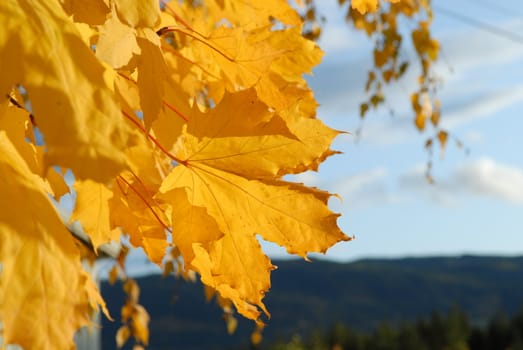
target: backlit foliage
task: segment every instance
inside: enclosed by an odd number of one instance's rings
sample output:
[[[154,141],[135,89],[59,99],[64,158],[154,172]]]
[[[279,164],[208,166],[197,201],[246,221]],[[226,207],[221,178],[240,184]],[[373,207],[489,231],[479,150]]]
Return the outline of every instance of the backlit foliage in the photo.
[[[430,131],[425,144],[431,159],[435,142],[439,143],[442,156],[449,136],[447,131],[440,128],[440,103],[437,97],[437,91],[441,82],[434,70],[434,64],[438,59],[440,48],[439,42],[431,36],[430,28],[433,18],[430,0],[403,0],[399,1],[355,0],[338,0],[339,5],[343,7],[347,5],[346,21],[357,30],[363,32],[375,45],[372,53],[373,67],[368,73],[364,88],[368,98],[360,104],[359,114],[361,118],[365,117],[371,109],[376,109],[386,103],[385,86],[396,82],[401,79],[414,63],[419,63],[419,72],[417,88],[410,95],[410,103],[413,114],[413,125],[420,132]],[[305,23],[305,35],[314,40],[320,38],[322,25],[325,20],[318,11],[316,6],[318,2],[314,0],[305,0],[301,15]],[[409,57],[408,51],[405,47],[405,41],[410,41],[417,58]],[[432,181],[430,174],[431,160],[428,164],[428,179]],[[456,141],[457,146],[461,148],[461,143]]]
[[[338,241],[349,240],[336,225],[338,215],[328,210],[329,193],[284,180],[285,175],[318,169],[319,164],[335,153],[329,147],[337,132],[316,119],[316,101],[303,76],[321,61],[322,51],[311,41],[302,36],[302,19],[285,0],[250,2],[232,0],[169,2],[123,0],[62,1],[7,0],[0,2],[0,70],[0,92],[4,97],[0,104],[0,315],[3,344],[18,344],[27,349],[64,349],[72,347],[74,331],[88,323],[90,310],[104,304],[93,283],[81,267],[80,244],[65,227],[54,202],[70,190],[63,179],[66,172],[74,175],[75,208],[69,221],[81,223],[94,249],[124,235],[132,247],[141,247],[152,262],[187,279],[196,273],[233,320],[232,309],[260,324],[260,313],[269,314],[262,299],[270,287],[270,273],[275,267],[261,249],[258,237],[285,247],[289,253],[306,258],[309,252],[324,252]],[[122,309],[122,325],[116,338],[120,346],[131,336],[145,346],[148,341],[148,314],[138,302],[139,289],[131,279],[124,283],[128,298]],[[119,266],[110,277],[121,274]]]
[[[382,90],[384,86],[397,81],[404,76],[412,63],[419,62],[418,89],[411,93],[410,98],[411,107],[414,115],[413,120],[414,126],[421,132],[426,131],[428,123],[432,126],[433,134],[426,141],[425,145],[431,156],[434,140],[438,141],[443,153],[447,140],[448,132],[440,128],[440,103],[437,97],[437,90],[440,83],[434,71],[433,67],[438,58],[440,47],[439,42],[431,36],[430,27],[433,19],[433,15],[429,0],[405,0],[379,4],[374,1],[358,1],[359,6],[354,7],[356,1],[352,1],[352,7],[347,8],[347,19],[356,29],[364,32],[375,44],[373,55],[374,64],[368,75],[365,90],[368,96],[368,100],[360,104],[360,117],[364,118],[369,110],[385,103],[386,97]],[[417,56],[415,60],[405,54],[405,47],[404,40],[410,40]],[[415,28],[405,32],[401,25],[401,21],[408,21],[409,25],[416,24]],[[427,178],[432,181],[430,174],[431,163],[429,160]],[[340,5],[348,1],[339,0]]]

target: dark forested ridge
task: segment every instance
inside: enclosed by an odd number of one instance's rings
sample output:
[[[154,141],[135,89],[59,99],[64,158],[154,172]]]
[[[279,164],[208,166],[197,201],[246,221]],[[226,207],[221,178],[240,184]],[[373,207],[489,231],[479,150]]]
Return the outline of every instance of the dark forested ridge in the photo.
[[[290,338],[294,333],[305,337],[315,330],[326,330],[336,323],[342,323],[355,330],[370,331],[385,322],[393,325],[430,315],[432,311],[446,312],[455,305],[467,314],[473,324],[482,325],[501,312],[509,316],[515,314],[523,303],[523,257],[510,258],[465,256],[448,258],[371,259],[348,263],[289,261],[279,261],[275,263],[279,267],[272,275],[272,287],[266,298],[266,303],[272,315],[264,332],[264,342]],[[151,314],[151,349],[233,349],[247,346],[254,324],[239,317],[239,326],[235,335],[229,336],[221,319],[221,310],[213,303],[206,303],[201,284],[191,284],[170,278],[163,279],[159,276],[150,276],[138,279],[141,289],[141,302]],[[101,288],[116,322],[103,321],[103,349],[115,349],[113,337],[119,325],[119,308],[123,299],[120,285],[110,286],[103,284]]]

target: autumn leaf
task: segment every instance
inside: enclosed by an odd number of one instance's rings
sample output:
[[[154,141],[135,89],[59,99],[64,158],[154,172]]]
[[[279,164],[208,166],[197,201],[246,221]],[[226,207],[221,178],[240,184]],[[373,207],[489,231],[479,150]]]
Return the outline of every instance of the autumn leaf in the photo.
[[[113,68],[118,69],[123,67],[128,64],[132,57],[141,53],[141,49],[138,45],[136,37],[136,30],[128,25],[121,22],[117,15],[113,12],[104,24],[100,28],[98,41],[96,47],[96,56],[101,60],[107,63]]]
[[[62,0],[62,5],[65,11],[69,14],[73,16],[75,22],[79,22],[86,23],[93,25],[100,25],[104,23],[108,14],[110,11],[107,0],[93,0],[89,1],[77,0]]]
[[[0,3],[0,20],[4,25],[0,38],[0,65],[4,73],[0,86],[0,90],[4,95],[9,92],[13,84],[22,84],[28,92],[36,121],[45,138],[47,150],[45,158],[46,165],[59,165],[73,169],[77,177],[105,181],[122,170],[125,164],[124,148],[132,143],[132,136],[126,124],[120,122],[120,111],[112,91],[110,77],[105,68],[96,58],[91,50],[81,39],[75,26],[57,1],[37,2],[25,0],[9,0]],[[85,128],[88,123],[91,127]]]
[[[161,49],[161,44],[160,39],[149,27],[139,31],[139,35],[137,41],[142,53],[138,59],[138,64],[137,71],[138,75],[137,82],[139,90],[141,108],[144,115],[145,125],[146,129],[149,129],[153,121],[157,119],[162,108],[162,103],[164,96],[164,83],[166,76],[166,68]]]
[[[43,147],[35,145],[33,142],[26,142],[26,136],[31,125],[29,113],[22,109],[14,106],[10,106],[7,99],[0,106],[0,129],[5,131],[6,135],[9,139],[20,155],[24,160],[32,172],[39,174],[43,174],[43,167],[42,163],[43,159]]]
[[[7,137],[5,131],[0,131],[0,190],[2,194],[0,198],[0,262],[2,267],[0,275],[0,317],[4,327],[3,332],[4,344],[18,344],[27,349],[49,349],[56,348],[67,349],[73,345],[72,338],[75,331],[87,322],[88,299],[85,287],[86,280],[80,262],[80,257],[70,233],[66,230],[55,209],[47,196],[42,179],[32,173]]]
[[[418,113],[415,118],[415,125],[419,131],[423,131],[425,129],[426,119],[427,119],[426,115],[422,113]]]
[[[95,250],[102,244],[107,243],[113,240],[118,242],[120,237],[120,231],[116,229],[112,229],[110,223],[109,200],[113,195],[112,191],[102,184],[89,180],[75,182],[74,187],[77,196],[74,210],[69,221],[73,222],[78,220],[82,225],[83,230],[89,235]]]
[[[162,183],[159,198],[172,205],[173,241],[181,250],[187,264],[199,272],[203,282],[217,290],[222,297],[231,299],[240,313],[255,320],[259,314],[257,307],[267,313],[262,301],[263,295],[270,287],[269,272],[274,268],[262,251],[255,235],[258,234],[265,239],[286,247],[288,252],[306,257],[308,252],[323,252],[337,241],[349,239],[336,227],[336,215],[327,208],[328,193],[279,180],[283,174],[303,171],[317,166],[317,160],[332,154],[328,147],[336,132],[327,128],[321,131],[321,123],[315,119],[293,120],[291,115],[286,116],[287,124],[278,116],[270,112],[267,106],[253,99],[255,95],[252,90],[225,97],[215,109],[203,114],[195,114],[187,123],[187,127],[174,148],[178,164]],[[308,121],[315,125],[307,126]]]
[[[297,110],[282,117],[271,112],[268,106],[256,99],[253,89],[234,94],[227,94],[219,105],[208,113],[193,112],[193,117],[188,122],[186,131],[178,141],[179,157],[184,160],[189,159],[194,164],[202,162],[216,168],[240,174],[250,178],[298,173],[304,171],[308,168],[316,169],[316,159],[324,159],[333,153],[328,147],[338,132],[327,127],[317,119],[301,117]]]
[[[440,130],[437,135],[438,140],[440,144],[440,147],[443,155],[448,139],[448,132],[443,130]]]
[[[167,225],[168,221],[163,211],[152,198],[153,191],[149,191],[142,183],[131,177],[120,176],[116,181],[116,184],[113,190],[113,195],[108,202],[110,209],[110,219],[113,227],[118,226],[122,228],[124,232],[128,233],[130,237],[130,243],[136,247],[142,247],[152,262],[161,265],[163,259],[166,253],[166,249],[168,245],[165,232],[168,227]]]
[[[155,0],[143,0],[139,1],[127,0],[114,0],[118,15],[123,22],[134,28],[140,27],[149,28],[155,27],[159,23],[160,17],[160,12],[159,1]]]
[[[232,91],[252,87],[268,70],[273,60],[281,54],[282,50],[273,49],[265,39],[259,33],[246,30],[242,28],[229,28],[221,26],[217,28],[209,35],[205,36],[185,28],[176,28],[177,32],[184,34],[194,39],[186,52],[182,50],[182,54],[193,61],[201,62],[206,64],[206,69],[224,80],[225,86],[228,91]]]

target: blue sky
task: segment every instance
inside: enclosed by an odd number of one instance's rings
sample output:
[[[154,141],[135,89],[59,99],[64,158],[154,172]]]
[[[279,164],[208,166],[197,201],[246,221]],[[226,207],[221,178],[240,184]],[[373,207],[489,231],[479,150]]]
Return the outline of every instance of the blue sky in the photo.
[[[493,254],[514,255],[523,253],[523,36],[523,7],[520,0],[497,2],[493,0],[440,0],[435,2],[435,18],[432,28],[433,35],[441,42],[442,56],[435,70],[445,83],[439,93],[442,106],[442,125],[467,146],[469,154],[450,142],[443,160],[435,153],[433,175],[437,184],[429,186],[424,177],[427,155],[423,147],[427,135],[419,135],[412,123],[409,95],[416,87],[416,71],[386,91],[389,105],[395,112],[394,118],[384,109],[368,114],[359,140],[350,135],[339,136],[333,147],[345,153],[326,160],[318,173],[308,173],[298,176],[298,180],[340,194],[344,202],[333,200],[330,206],[344,215],[338,221],[345,232],[356,237],[352,242],[338,244],[327,253],[326,258],[343,262],[368,257],[390,257],[468,254]],[[360,125],[358,104],[364,100],[364,82],[372,61],[372,49],[366,37],[348,28],[335,1],[317,1],[327,20],[320,46],[327,52],[323,61],[309,81],[320,103],[319,116],[334,128],[354,133]],[[492,33],[449,16],[445,8],[519,36],[519,42]],[[267,244],[267,252],[274,257],[284,257],[284,250]],[[406,47],[406,55],[413,57],[412,48]]]

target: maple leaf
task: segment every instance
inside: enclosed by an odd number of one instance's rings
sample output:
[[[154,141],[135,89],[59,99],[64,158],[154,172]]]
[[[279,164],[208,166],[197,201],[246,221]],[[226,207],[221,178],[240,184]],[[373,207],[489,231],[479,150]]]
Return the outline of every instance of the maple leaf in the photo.
[[[148,28],[139,30],[137,41],[142,53],[139,58],[138,67],[138,74],[137,83],[139,90],[140,102],[144,117],[146,129],[149,129],[153,121],[157,119],[161,109],[164,96],[164,83],[166,75],[166,68],[161,49],[161,43],[160,39],[155,32]]]
[[[4,130],[18,152],[34,174],[45,175],[47,190],[57,200],[63,195],[69,192],[69,188],[65,183],[63,176],[58,173],[56,169],[52,167],[45,169],[43,164],[44,146],[37,146],[34,141],[30,139],[33,134],[32,125],[29,113],[21,108],[9,105],[6,99],[5,103],[0,104],[0,129]]]
[[[216,168],[254,178],[266,176],[281,176],[285,174],[302,172],[309,168],[316,169],[317,159],[323,159],[334,153],[328,149],[331,142],[338,132],[327,127],[317,119],[302,117],[295,111],[282,116],[270,112],[268,106],[257,99],[253,89],[226,95],[217,107],[205,114],[194,110],[186,126],[186,132],[182,134],[174,148],[178,150],[181,159],[190,159],[192,163],[202,162]]]
[[[155,0],[142,0],[138,1],[132,0],[114,0],[118,15],[125,23],[134,28],[138,27],[151,28],[157,25],[160,19],[160,12],[159,1]]]
[[[174,149],[179,163],[161,184],[159,197],[172,205],[173,241],[182,253],[187,264],[200,273],[203,282],[217,290],[221,296],[232,300],[239,312],[256,320],[259,315],[258,307],[267,312],[262,301],[263,295],[270,287],[269,271],[274,267],[262,252],[255,234],[285,247],[289,253],[306,257],[308,252],[323,252],[338,241],[348,239],[336,225],[336,215],[327,208],[328,193],[279,180],[282,175],[317,167],[318,162],[331,153],[328,146],[338,132],[322,127],[321,122],[311,118],[304,118],[294,124],[290,115],[286,117],[286,124],[281,117],[271,113],[266,105],[255,99],[255,94],[252,89],[243,92],[227,95],[215,109],[201,115],[193,114]],[[307,121],[315,124],[308,126]]]
[[[89,236],[96,251],[99,246],[112,240],[119,241],[120,231],[111,228],[110,221],[109,200],[113,195],[112,191],[103,184],[95,182],[91,180],[75,181],[74,187],[76,194],[76,200],[75,207],[70,219],[71,222],[78,221],[82,224],[82,228]]]
[[[73,16],[75,22],[79,22],[86,23],[93,25],[102,25],[106,20],[106,18],[110,11],[110,8],[107,0],[93,0],[89,1],[75,0],[62,0],[62,5],[65,11],[69,14]]]
[[[2,267],[0,274],[0,317],[4,327],[3,332],[4,344],[17,344],[27,349],[71,348],[73,333],[87,322],[88,300],[84,273],[80,264],[80,257],[71,235],[65,228],[56,211],[47,196],[43,180],[32,173],[16,150],[4,131],[0,131],[0,190],[2,194],[0,198],[0,263]]]
[[[120,226],[124,231],[130,235],[130,243],[136,247],[143,247],[145,252],[151,261],[160,266],[165,255],[168,244],[166,240],[166,231],[168,221],[163,211],[152,197],[153,191],[147,189],[144,184],[136,180],[135,176],[121,176],[116,180],[117,184],[113,191],[113,195],[109,202],[112,226]]]
[[[252,87],[268,70],[272,61],[280,55],[282,50],[275,49],[258,33],[254,31],[249,31],[241,27],[237,28],[229,28],[221,26],[212,31],[207,37],[185,28],[177,28],[176,30],[194,38],[187,50],[181,50],[182,54],[186,54],[191,60],[206,63],[206,69],[216,76],[224,79],[225,86],[228,91],[232,91]]]
[[[77,177],[105,181],[122,170],[125,164],[124,148],[132,143],[132,134],[126,124],[120,122],[120,110],[112,91],[110,77],[106,69],[96,58],[88,46],[82,41],[76,27],[57,1],[43,2],[36,2],[25,0],[10,0],[0,2],[0,21],[5,24],[0,36],[0,65],[3,69],[4,75],[0,82],[0,91],[4,94],[10,91],[12,84],[22,84],[28,92],[36,121],[44,136],[47,149],[45,160],[47,165],[57,164],[73,169]],[[85,128],[88,123],[91,127]]]
[[[122,23],[114,11],[99,29],[99,36],[96,47],[96,56],[107,63],[115,69],[121,68],[128,64],[132,57],[141,53],[141,49],[138,45],[136,37],[136,30],[126,24]]]

